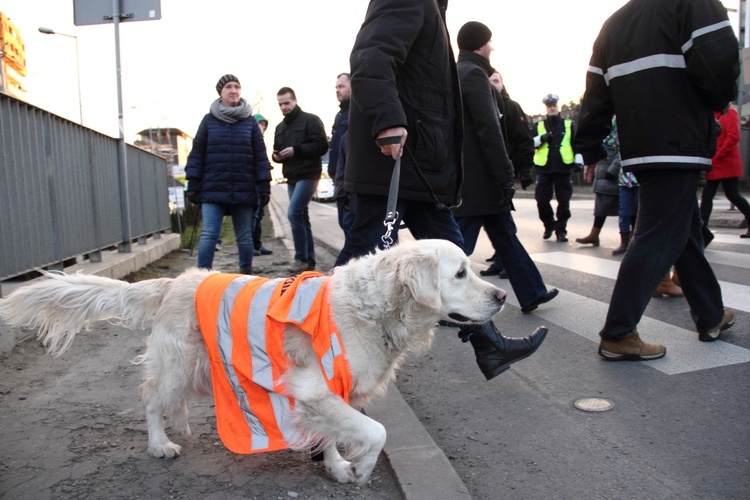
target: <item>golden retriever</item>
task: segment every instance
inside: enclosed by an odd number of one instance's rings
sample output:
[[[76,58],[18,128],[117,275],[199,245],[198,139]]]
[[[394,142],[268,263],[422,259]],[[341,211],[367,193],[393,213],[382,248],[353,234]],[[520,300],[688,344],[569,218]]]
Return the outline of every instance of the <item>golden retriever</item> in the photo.
[[[304,439],[289,446],[298,449],[322,449],[326,469],[338,482],[366,483],[386,440],[385,427],[358,411],[374,398],[383,395],[405,354],[424,351],[430,346],[439,320],[463,324],[484,323],[503,308],[506,292],[478,278],[471,269],[469,260],[460,248],[445,240],[420,240],[362,257],[335,269],[329,279],[329,297],[333,318],[343,344],[352,382],[348,405],[328,388],[319,367],[309,336],[294,326],[285,327],[283,347],[291,363],[282,378],[287,395],[294,400],[293,419]],[[164,278],[131,283],[83,274],[43,273],[50,278],[21,288],[0,302],[0,315],[9,325],[35,328],[51,353],[61,355],[82,329],[90,330],[95,321],[105,320],[135,329],[152,325],[147,350],[133,362],[144,365],[143,395],[148,429],[148,453],[155,457],[174,458],[183,450],[166,436],[163,416],[170,416],[173,430],[187,437],[189,431],[186,398],[211,393],[211,374],[206,350],[196,316],[195,291],[211,271],[191,269],[174,279]]]

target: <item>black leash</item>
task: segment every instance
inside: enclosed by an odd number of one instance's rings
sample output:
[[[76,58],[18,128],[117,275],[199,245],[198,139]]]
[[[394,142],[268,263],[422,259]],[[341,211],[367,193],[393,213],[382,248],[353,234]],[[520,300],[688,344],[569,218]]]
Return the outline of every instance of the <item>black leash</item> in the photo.
[[[394,244],[391,234],[395,223],[399,216],[397,210],[398,192],[400,176],[401,158],[400,153],[397,159],[396,159],[391,179],[387,204],[386,211],[386,215],[383,223],[386,228],[386,232],[381,238],[385,250],[387,250]],[[392,136],[382,138],[375,140],[378,146],[390,145],[395,144],[399,144],[401,140],[401,136]]]

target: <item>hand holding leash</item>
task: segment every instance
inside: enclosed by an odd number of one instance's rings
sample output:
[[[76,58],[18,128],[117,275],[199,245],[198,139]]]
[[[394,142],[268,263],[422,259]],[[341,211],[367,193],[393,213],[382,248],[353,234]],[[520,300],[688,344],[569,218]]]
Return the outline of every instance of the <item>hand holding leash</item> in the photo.
[[[394,127],[383,130],[377,134],[376,143],[379,147],[382,153],[386,155],[390,155],[394,160],[398,159],[401,155],[407,135],[407,130],[403,127]]]

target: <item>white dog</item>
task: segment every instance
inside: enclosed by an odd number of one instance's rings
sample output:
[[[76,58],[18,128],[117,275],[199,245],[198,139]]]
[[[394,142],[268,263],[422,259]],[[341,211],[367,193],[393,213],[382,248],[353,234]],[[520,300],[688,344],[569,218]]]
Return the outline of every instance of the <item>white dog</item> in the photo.
[[[339,482],[366,483],[386,440],[385,427],[358,411],[374,397],[382,396],[405,354],[429,348],[439,319],[465,324],[486,322],[503,308],[506,292],[478,278],[471,270],[469,260],[457,246],[444,240],[421,240],[363,257],[336,269],[327,284],[332,315],[339,333],[351,377],[349,404],[330,390],[320,369],[310,335],[291,324],[283,330],[283,348],[290,362],[282,377],[285,393],[294,400],[292,415],[301,440],[288,444],[295,449],[322,448],[326,470]],[[70,275],[45,273],[50,279],[23,287],[0,302],[0,315],[9,325],[35,328],[50,352],[59,355],[67,349],[79,331],[90,328],[97,320],[107,320],[133,329],[153,324],[146,353],[133,361],[146,367],[143,388],[148,430],[148,452],[155,457],[176,458],[183,448],[167,438],[162,417],[170,415],[173,428],[180,434],[189,435],[186,401],[189,396],[210,394],[212,387],[209,359],[196,313],[195,294],[202,282],[213,273],[192,268],[175,279],[165,278],[132,283],[81,274]]]

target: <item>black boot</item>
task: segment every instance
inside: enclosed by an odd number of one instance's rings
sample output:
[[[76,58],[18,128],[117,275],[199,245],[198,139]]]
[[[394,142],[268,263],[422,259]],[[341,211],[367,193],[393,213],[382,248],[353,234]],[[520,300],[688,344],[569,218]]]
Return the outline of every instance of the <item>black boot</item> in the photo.
[[[253,273],[252,267],[241,267],[239,271],[239,274],[250,275],[254,274]]]
[[[492,320],[484,324],[462,329],[459,335],[465,342],[467,337],[474,349],[478,366],[488,381],[508,369],[512,363],[523,359],[534,353],[541,344],[549,330],[543,325],[526,338],[514,338],[504,337],[496,328]]]

